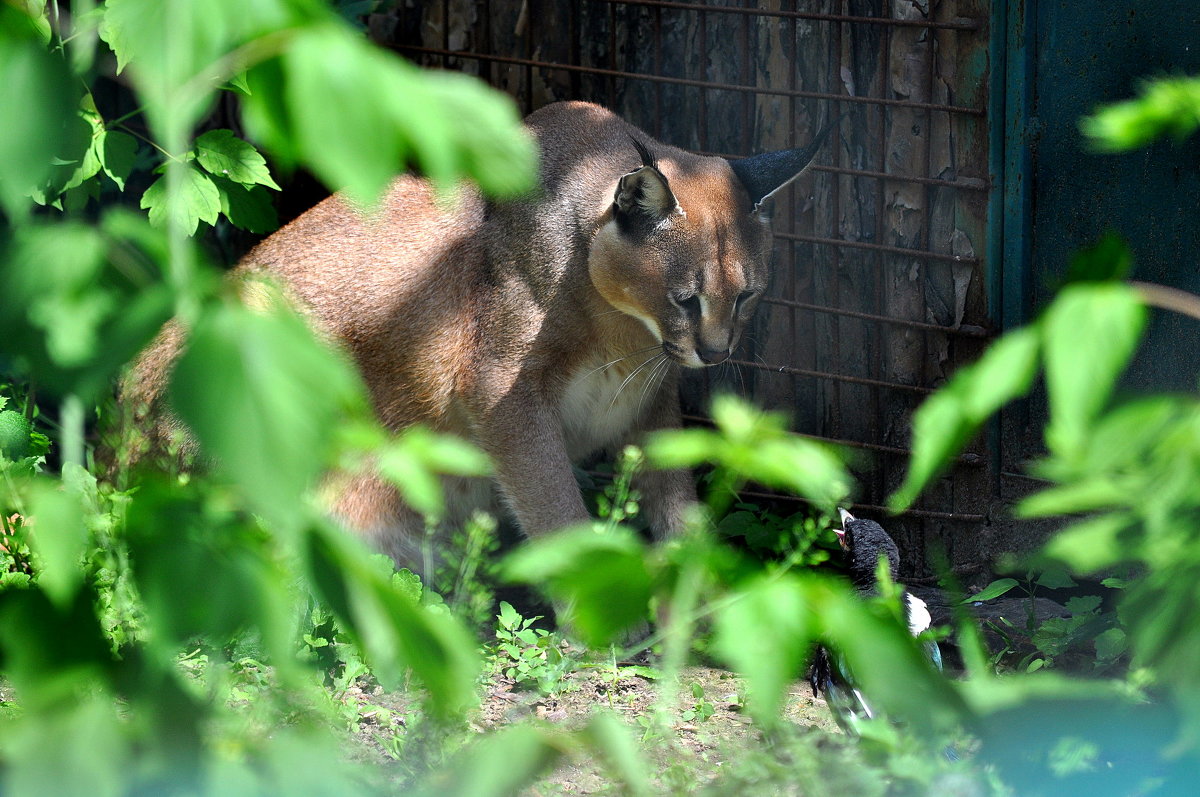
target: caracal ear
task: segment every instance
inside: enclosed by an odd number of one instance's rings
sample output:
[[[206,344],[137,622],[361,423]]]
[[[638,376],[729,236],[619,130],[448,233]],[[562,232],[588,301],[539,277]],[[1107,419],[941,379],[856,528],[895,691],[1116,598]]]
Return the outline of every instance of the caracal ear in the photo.
[[[797,178],[809,164],[832,130],[842,120],[840,115],[825,126],[817,135],[810,144],[804,147],[765,153],[729,162],[731,168],[748,193],[752,212],[769,218],[772,207],[770,200],[774,194]]]
[[[670,187],[666,176],[658,169],[654,158],[640,141],[634,138],[633,142],[642,160],[643,165],[622,177],[618,184],[614,197],[613,216],[622,232],[631,235],[643,234],[659,226],[674,216],[682,216],[684,213]]]

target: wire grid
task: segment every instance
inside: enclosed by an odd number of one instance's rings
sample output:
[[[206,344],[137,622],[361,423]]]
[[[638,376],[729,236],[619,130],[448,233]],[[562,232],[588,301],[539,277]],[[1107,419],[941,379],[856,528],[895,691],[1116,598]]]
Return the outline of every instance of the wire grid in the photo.
[[[744,391],[794,415],[801,434],[867,454],[858,474],[864,487],[857,510],[880,514],[886,494],[898,484],[909,454],[907,422],[913,408],[954,368],[978,355],[991,332],[979,297],[949,323],[930,316],[927,271],[950,268],[983,286],[983,262],[972,251],[960,252],[933,229],[935,202],[955,209],[985,207],[991,186],[986,158],[988,92],[983,77],[970,102],[936,101],[940,50],[967,54],[987,47],[988,0],[946,0],[905,15],[883,0],[774,1],[730,0],[728,5],[660,0],[437,0],[421,5],[386,43],[422,64],[471,72],[513,94],[527,113],[554,99],[584,99],[607,105],[660,139],[707,154],[736,158],[762,150],[763,104],[775,102],[786,122],[774,127],[776,145],[803,145],[823,120],[847,111],[853,133],[824,148],[804,178],[782,193],[775,218],[776,279],[763,309],[771,318],[732,359],[733,373],[694,377],[685,396],[685,419],[704,424],[701,408],[717,382]],[[954,525],[984,523],[989,458],[978,448],[958,457],[949,484],[906,513],[904,535],[919,548],[940,535],[943,548],[953,548]],[[889,225],[897,190],[909,191],[925,211],[915,239],[898,242]],[[935,128],[954,141],[955,131],[971,130],[983,139],[948,170],[934,174]],[[923,85],[906,97],[894,91],[893,48],[907,30],[905,56],[924,61]],[[913,140],[923,147],[903,170],[895,167],[897,115],[913,122]],[[899,269],[909,268],[920,291],[908,297],[909,313],[892,306],[897,287],[887,279]],[[797,64],[764,80],[758,56],[772,46]],[[848,202],[871,207],[855,236],[845,234]],[[899,378],[889,365],[898,347],[920,368]],[[875,92],[851,91],[856,72],[874,75]],[[814,40],[824,47],[824,54],[807,50]],[[946,366],[929,368],[931,355]],[[963,555],[950,560],[963,568]],[[913,569],[930,572],[924,561]]]

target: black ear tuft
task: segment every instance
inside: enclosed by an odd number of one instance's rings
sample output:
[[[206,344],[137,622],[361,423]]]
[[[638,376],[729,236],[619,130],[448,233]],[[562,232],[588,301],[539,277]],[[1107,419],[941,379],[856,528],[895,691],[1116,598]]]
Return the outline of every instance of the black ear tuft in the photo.
[[[843,117],[839,116],[825,126],[808,146],[794,149],[765,153],[730,162],[730,166],[750,196],[751,210],[760,212],[769,211],[769,205],[765,204],[773,194],[791,182],[803,172],[830,133]]]
[[[630,137],[641,158],[643,165],[655,168],[657,169],[657,162],[642,142],[631,134]]]

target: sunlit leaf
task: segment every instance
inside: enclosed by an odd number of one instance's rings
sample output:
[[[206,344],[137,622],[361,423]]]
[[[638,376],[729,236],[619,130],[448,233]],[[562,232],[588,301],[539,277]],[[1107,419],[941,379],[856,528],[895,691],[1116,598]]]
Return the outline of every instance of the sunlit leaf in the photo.
[[[25,15],[0,3],[4,19],[0,27],[0,116],[4,121],[4,134],[0,136],[0,204],[12,218],[22,218],[30,203],[28,195],[50,175],[53,158],[63,150],[67,127],[76,117],[76,103],[79,96],[64,60],[50,54],[35,35],[22,35],[14,21]]]
[[[615,639],[618,635],[646,619],[652,583],[646,560],[644,545],[625,530],[606,532],[584,527],[549,534],[530,541],[505,559],[504,572],[508,579],[536,585],[547,592],[566,613],[566,621],[585,643],[591,646],[603,646]]]
[[[329,461],[335,425],[342,418],[365,413],[365,397],[360,381],[350,364],[317,339],[301,318],[280,307],[261,312],[223,303],[210,306],[191,334],[187,347],[175,369],[170,386],[170,402],[224,472],[241,485],[247,499],[264,515],[291,529],[306,515],[302,497]]]
[[[432,774],[423,788],[416,792],[417,797],[440,797],[444,795],[470,795],[474,797],[504,797],[519,793],[540,774],[548,770],[560,757],[562,750],[552,734],[527,724],[512,726],[486,735],[474,741],[455,756],[444,769]]]
[[[210,225],[214,224],[221,209],[220,193],[212,179],[191,165],[179,166],[180,173],[179,194],[175,202],[171,202],[168,193],[168,175],[164,175],[148,187],[140,200],[140,207],[148,210],[151,224],[157,227],[167,227],[169,212],[177,214],[180,229],[188,235],[194,235],[201,220]]]
[[[977,362],[958,371],[948,384],[924,401],[913,416],[913,452],[904,483],[889,499],[889,507],[894,511],[907,510],[920,492],[975,435],[985,421],[1005,404],[1025,394],[1029,389],[1037,370],[1040,341],[1036,326],[1011,332],[993,343]]]
[[[869,606],[848,587],[830,585],[810,587],[810,600],[821,607],[815,612],[822,637],[843,657],[856,683],[873,703],[889,716],[907,722],[915,731],[926,734],[945,733],[969,717],[970,713],[961,696],[941,672],[936,670],[902,621],[892,614]]]
[[[72,601],[84,575],[82,560],[88,541],[81,496],[75,492],[56,488],[47,483],[40,483],[31,504],[33,523],[29,541],[30,546],[40,557],[38,584],[58,606],[65,607]],[[79,468],[69,462],[67,468]]]
[[[613,713],[601,712],[594,715],[583,732],[584,739],[601,757],[615,776],[623,783],[627,794],[646,795],[653,793],[648,773],[647,762],[628,728]]]
[[[1132,539],[1127,541],[1122,534],[1131,528],[1132,520],[1125,512],[1102,515],[1068,526],[1048,541],[1043,550],[1046,555],[1065,563],[1076,573],[1091,573],[1124,561],[1137,559],[1140,555],[1139,548]]]
[[[411,427],[403,433],[399,439],[399,444],[421,460],[426,466],[439,473],[460,476],[485,476],[491,472],[491,464],[486,454],[473,444],[456,436],[445,434],[435,434],[422,427]]]
[[[160,235],[127,213],[113,212],[104,217],[101,228],[69,223],[23,227],[13,239],[0,274],[0,298],[6,310],[0,314],[0,350],[20,355],[44,387],[58,394],[72,392],[87,400],[109,387],[109,380],[153,335],[171,315],[173,296],[164,284],[159,257],[166,252]]]
[[[245,185],[260,184],[279,191],[279,187],[271,177],[264,158],[251,144],[237,137],[229,129],[214,129],[203,134],[195,140],[196,159],[198,163],[211,174]]]
[[[964,599],[962,603],[983,602],[997,598],[1006,593],[1019,584],[1017,580],[1010,578],[1002,578],[993,581],[979,592]]]
[[[649,439],[645,447],[645,452],[648,460],[653,466],[663,468],[687,468],[716,460],[721,450],[720,437],[716,432],[706,429],[688,429],[686,430],[669,430],[656,432]]]
[[[745,678],[749,687],[748,704],[758,721],[770,725],[776,722],[789,684],[803,675],[802,670],[806,657],[818,633],[809,594],[799,582],[789,577],[774,579],[761,577],[741,587],[736,599],[719,611],[715,618],[714,651]]]
[[[1046,381],[1050,407],[1050,423],[1046,430],[1046,441],[1052,451],[1070,456],[1076,454],[1085,444],[1089,429],[1099,413],[1107,404],[1116,380],[1136,348],[1146,321],[1145,308],[1133,290],[1123,284],[1076,284],[1064,289],[1047,311],[1042,323],[1045,352]]]
[[[403,499],[421,514],[435,520],[440,518],[444,509],[444,500],[441,484],[435,473],[410,451],[402,445],[393,445],[385,448],[378,456],[378,468],[381,475],[399,489]]]
[[[510,99],[464,75],[424,73],[403,60],[371,47],[340,25],[319,25],[300,30],[281,58],[257,66],[247,74],[251,93],[244,102],[244,119],[251,136],[287,160],[302,160],[332,189],[346,189],[355,200],[370,205],[409,162],[446,190],[463,175],[476,180],[484,191],[494,194],[510,194],[532,187],[534,149]]]
[[[227,73],[209,71],[224,54],[258,36],[314,18],[312,4],[282,0],[257,0],[247,3],[236,0],[106,0],[104,17],[99,29],[100,36],[116,54],[118,73],[128,71],[139,92],[147,102],[147,114],[154,129],[160,134],[167,129],[169,119],[189,123],[199,116],[223,81],[239,71],[237,62],[226,65]]]
[[[362,544],[337,530],[318,526],[308,533],[307,555],[310,577],[324,600],[338,615],[343,626],[362,646],[372,664],[373,673],[384,684],[396,689],[402,682],[405,668],[411,668],[431,695],[430,709],[436,713],[457,713],[469,706],[475,698],[474,687],[479,665],[475,642],[451,615],[418,605],[403,588],[399,588],[381,573]]]
[[[0,750],[7,763],[5,777],[6,793],[19,797],[53,794],[110,797],[126,794],[135,755],[112,696],[77,683],[79,697],[70,704],[42,713],[28,712],[16,722],[6,724],[6,732],[0,740]],[[86,740],[88,743],[64,743],[64,740]]]
[[[1085,117],[1079,122],[1082,132],[1098,150],[1117,152],[1145,146],[1158,138],[1168,136],[1180,141],[1200,128],[1200,77],[1163,77],[1141,84],[1139,98],[1100,107],[1092,116]]]
[[[1046,517],[1062,514],[1072,514],[1122,506],[1129,497],[1118,485],[1108,478],[1102,476],[1040,491],[1022,500],[1017,509],[1017,515],[1023,517]]]
[[[52,31],[48,16],[47,4],[42,0],[17,0],[0,6],[0,37],[9,36],[23,40],[32,40],[44,45],[49,44]]]

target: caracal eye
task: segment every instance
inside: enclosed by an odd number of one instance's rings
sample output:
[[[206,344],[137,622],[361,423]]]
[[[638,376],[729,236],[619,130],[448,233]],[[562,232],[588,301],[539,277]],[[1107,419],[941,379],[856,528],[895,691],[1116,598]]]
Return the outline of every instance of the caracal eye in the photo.
[[[694,294],[682,296],[681,295],[669,294],[668,298],[671,303],[680,309],[690,314],[694,313],[699,315],[701,308],[701,303],[699,294]]]

